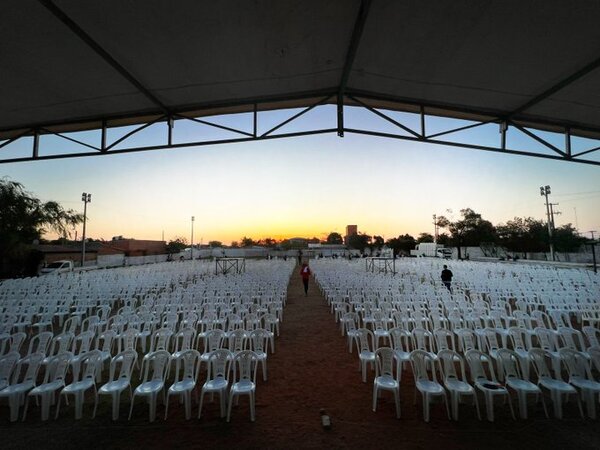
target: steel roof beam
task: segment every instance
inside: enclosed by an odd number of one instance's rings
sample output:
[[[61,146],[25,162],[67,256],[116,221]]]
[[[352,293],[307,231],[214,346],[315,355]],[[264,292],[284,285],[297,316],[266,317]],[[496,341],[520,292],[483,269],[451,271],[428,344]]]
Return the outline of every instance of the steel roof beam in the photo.
[[[63,11],[50,0],[37,0],[82,40],[97,54],[107,63],[112,67],[124,78],[128,81],[140,92],[153,103],[166,115],[171,116],[170,110],[148,89],[124,67],[118,62],[99,44],[88,34],[73,20]]]
[[[509,119],[529,109],[559,91],[593,71],[600,67],[600,58],[596,59],[571,75],[563,79],[554,85],[514,110],[504,117]]]

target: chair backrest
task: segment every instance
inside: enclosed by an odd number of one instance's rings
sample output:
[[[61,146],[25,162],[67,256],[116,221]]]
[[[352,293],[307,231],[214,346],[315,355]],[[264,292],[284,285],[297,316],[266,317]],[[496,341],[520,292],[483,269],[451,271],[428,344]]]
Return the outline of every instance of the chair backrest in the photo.
[[[569,379],[586,379],[591,380],[593,379],[589,365],[584,355],[578,351],[571,348],[562,348],[558,351],[562,361],[565,365],[569,374]]]
[[[164,381],[166,379],[170,364],[171,354],[165,350],[158,350],[147,354],[143,359],[142,364],[143,382],[152,381]]]
[[[15,352],[10,352],[0,357],[0,390],[9,384],[11,375],[20,358],[19,353]]]
[[[69,366],[70,361],[74,355],[70,352],[61,352],[56,355],[50,358],[48,362],[48,366],[45,372],[44,383],[55,382],[59,381],[64,383],[65,378],[67,370]]]
[[[497,337],[497,330],[494,328],[485,328],[484,330],[486,341],[487,350],[489,351],[494,350],[498,350],[500,347]]]
[[[81,333],[73,339],[72,343],[71,352],[75,355],[82,354],[87,352],[91,349],[95,333],[91,331],[86,331]]]
[[[417,327],[412,330],[413,337],[413,341],[416,349],[427,351],[433,351],[433,341],[431,332],[421,327]]]
[[[465,358],[469,367],[470,376],[473,381],[478,381],[487,380],[497,382],[496,376],[494,370],[492,361],[488,355],[478,350],[470,350],[465,353]],[[486,372],[486,367],[488,368],[488,372]]]
[[[375,352],[375,377],[385,376],[394,377],[394,350],[388,347],[379,347]]]
[[[170,346],[171,337],[173,336],[173,329],[168,327],[163,327],[153,333],[151,340],[150,352],[155,352],[161,350],[168,350]]]
[[[134,328],[128,328],[118,335],[118,352],[120,353],[124,351],[131,350],[135,350],[136,348],[139,331]]]
[[[233,378],[233,382],[245,380],[256,383],[257,364],[258,362],[257,356],[252,350],[243,350],[236,354],[232,362]]]
[[[196,383],[200,367],[200,353],[194,349],[189,349],[180,352],[175,359],[175,382],[186,380],[192,380]]]
[[[458,335],[460,340],[463,353],[465,353],[470,350],[476,349],[476,340],[475,335],[473,331],[469,329],[464,328],[459,331]]]
[[[30,341],[27,354],[31,354],[33,353],[40,352],[46,355],[47,354],[53,337],[53,333],[49,331],[44,331],[33,336]]]
[[[525,330],[520,327],[510,327],[508,330],[508,334],[510,338],[513,348],[514,349],[524,350],[528,350],[527,344],[524,338]]]
[[[536,327],[535,330],[535,334],[542,349],[550,351],[555,351],[557,346],[556,338],[552,330],[540,327]]]
[[[436,346],[438,352],[442,350],[455,350],[454,333],[444,328],[438,328],[433,330],[433,335],[435,340]]]
[[[433,381],[437,382],[436,370],[433,359],[430,353],[423,350],[418,349],[412,351],[410,355],[410,360],[413,371],[415,382],[420,380]],[[431,367],[431,371],[427,370]],[[431,372],[431,379],[429,375]]]
[[[97,375],[101,372],[102,355],[100,350],[91,350],[83,355],[80,362],[83,369],[80,373],[81,380],[95,380]]]
[[[20,352],[21,347],[27,336],[26,333],[22,332],[16,332],[18,333],[13,333],[10,337],[10,346],[8,352]]]
[[[111,359],[109,378],[111,382],[117,379],[123,380],[121,379],[131,380],[132,372],[137,361],[138,355],[136,351],[131,349],[129,349],[120,352]],[[116,372],[118,368],[118,375]]]
[[[464,360],[460,354],[453,350],[449,349],[440,350],[437,355],[441,374],[444,380],[455,379],[466,381],[465,368]],[[456,365],[457,361],[460,369],[460,374],[456,369]]]
[[[596,372],[600,372],[600,346],[591,346],[593,347],[588,348],[588,354],[590,355],[591,361],[595,368]]]
[[[96,341],[96,349],[97,349],[103,352],[107,352],[110,354],[112,354],[113,345],[116,338],[116,332],[113,330],[107,330],[101,333]]]
[[[600,330],[592,326],[583,326],[582,330],[586,337],[588,341],[590,347],[600,347]]]
[[[503,348],[498,351],[498,355],[500,362],[499,366],[501,367],[498,369],[503,371],[504,377],[507,380],[512,379],[522,379],[522,372],[520,364],[520,360],[517,354],[512,350]]]
[[[42,362],[45,357],[44,353],[38,352],[26,356],[18,361],[12,375],[11,384],[24,383],[30,382],[35,385],[38,373]]]
[[[174,340],[174,352],[186,350],[193,348],[194,343],[196,335],[196,330],[190,326],[182,329],[175,335]]]
[[[411,340],[412,342],[412,335],[406,330],[399,327],[389,329],[389,334],[391,339],[392,347],[395,350],[406,352],[410,352],[413,346]]]
[[[258,328],[250,333],[250,345],[252,350],[258,353],[266,353],[268,342],[270,336],[268,331],[264,329]]]
[[[531,348],[528,353],[533,366],[538,378],[553,378],[550,371],[546,360],[547,356],[547,351],[542,348]]]
[[[223,347],[224,342],[225,338],[225,332],[220,329],[214,329],[207,332],[204,341],[204,353],[212,352]]]
[[[76,332],[77,328],[79,325],[80,317],[78,316],[72,316],[65,320],[65,321],[63,325],[63,333],[70,333],[74,335]]]
[[[357,336],[359,347],[359,352],[371,352],[374,347],[374,337],[373,333],[369,330],[365,328],[359,328],[357,331]]]
[[[60,353],[66,352],[70,350],[72,339],[73,341],[73,334],[69,332],[64,332],[56,336],[52,340],[50,350],[48,354],[51,355],[56,355]]]
[[[247,338],[248,336],[246,331],[242,329],[236,329],[229,332],[228,341],[228,347],[230,351],[235,352],[239,352],[246,349],[247,343]]]
[[[229,350],[225,349],[218,349],[211,352],[209,358],[208,362],[207,379],[211,379],[222,378],[227,379],[229,374],[230,367],[230,363],[232,359],[232,354]]]
[[[563,343],[565,348],[566,347],[576,351],[584,351],[585,347],[581,333],[577,330],[570,327],[559,327],[558,332],[559,336]]]

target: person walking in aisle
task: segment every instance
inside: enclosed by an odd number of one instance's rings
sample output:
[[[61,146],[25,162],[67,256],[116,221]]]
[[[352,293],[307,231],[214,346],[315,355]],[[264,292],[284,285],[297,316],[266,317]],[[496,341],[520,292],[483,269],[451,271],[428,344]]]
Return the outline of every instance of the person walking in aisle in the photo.
[[[303,263],[300,270],[300,273],[302,280],[304,286],[305,296],[307,296],[308,290],[308,286],[311,273],[311,271],[307,263]]]
[[[451,285],[452,281],[453,273],[448,269],[447,265],[444,265],[441,274],[441,279],[444,284],[451,293],[452,293]]]

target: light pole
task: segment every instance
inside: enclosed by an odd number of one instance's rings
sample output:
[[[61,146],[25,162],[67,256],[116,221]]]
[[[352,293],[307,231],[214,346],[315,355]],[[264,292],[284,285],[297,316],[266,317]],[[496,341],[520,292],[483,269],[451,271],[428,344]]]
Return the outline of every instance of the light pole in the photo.
[[[82,246],[81,267],[84,267],[85,257],[85,249],[86,231],[87,209],[87,203],[91,202],[91,194],[83,192],[82,195],[82,200],[84,203],[84,212],[83,227]]]
[[[551,220],[550,213],[550,207],[548,199],[548,195],[551,193],[551,189],[549,185],[540,187],[540,195],[545,196],[547,215],[547,219],[549,238],[549,244],[550,248],[551,260],[554,261],[554,249],[552,236],[553,232],[552,226],[553,218]]]
[[[194,224],[195,218],[193,215],[191,218],[191,249],[190,247],[191,255],[191,259],[193,262],[193,242]]]
[[[438,244],[437,243],[438,237],[438,232],[437,215],[433,213],[434,234],[434,243]]]

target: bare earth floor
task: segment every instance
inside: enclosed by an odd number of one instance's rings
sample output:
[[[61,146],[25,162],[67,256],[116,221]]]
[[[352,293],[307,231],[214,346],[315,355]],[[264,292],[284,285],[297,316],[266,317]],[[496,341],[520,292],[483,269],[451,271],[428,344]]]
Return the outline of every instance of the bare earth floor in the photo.
[[[141,401],[136,404],[132,420],[128,422],[129,398],[122,397],[120,421],[112,423],[109,400],[102,398],[96,419],[91,419],[91,398],[84,409],[84,420],[74,421],[73,406],[61,408],[60,419],[41,423],[38,409],[32,403],[26,422],[8,423],[8,406],[0,405],[0,448],[58,449],[81,448],[314,448],[503,449],[507,448],[600,449],[600,428],[598,421],[580,420],[576,405],[572,402],[565,407],[565,420],[546,419],[541,406],[531,406],[530,415],[533,419],[513,421],[507,405],[498,405],[496,422],[478,421],[473,406],[461,405],[459,422],[448,421],[443,403],[433,405],[431,423],[422,421],[421,403],[413,404],[413,382],[410,370],[404,371],[401,390],[402,418],[396,420],[393,400],[384,394],[376,413],[371,410],[372,372],[367,383],[361,383],[357,355],[348,353],[346,343],[316,285],[311,281],[308,298],[304,296],[297,270],[291,279],[280,337],[276,340],[276,353],[269,356],[267,382],[258,381],[256,422],[250,422],[247,400],[243,398],[233,412],[231,424],[219,418],[217,402],[205,404],[202,420],[197,420],[197,406],[190,421],[184,419],[182,406],[172,402],[168,421],[163,421],[164,407],[159,404],[157,421],[149,424],[147,405]],[[331,417],[333,427],[329,431],[322,428],[319,412],[323,407]]]

